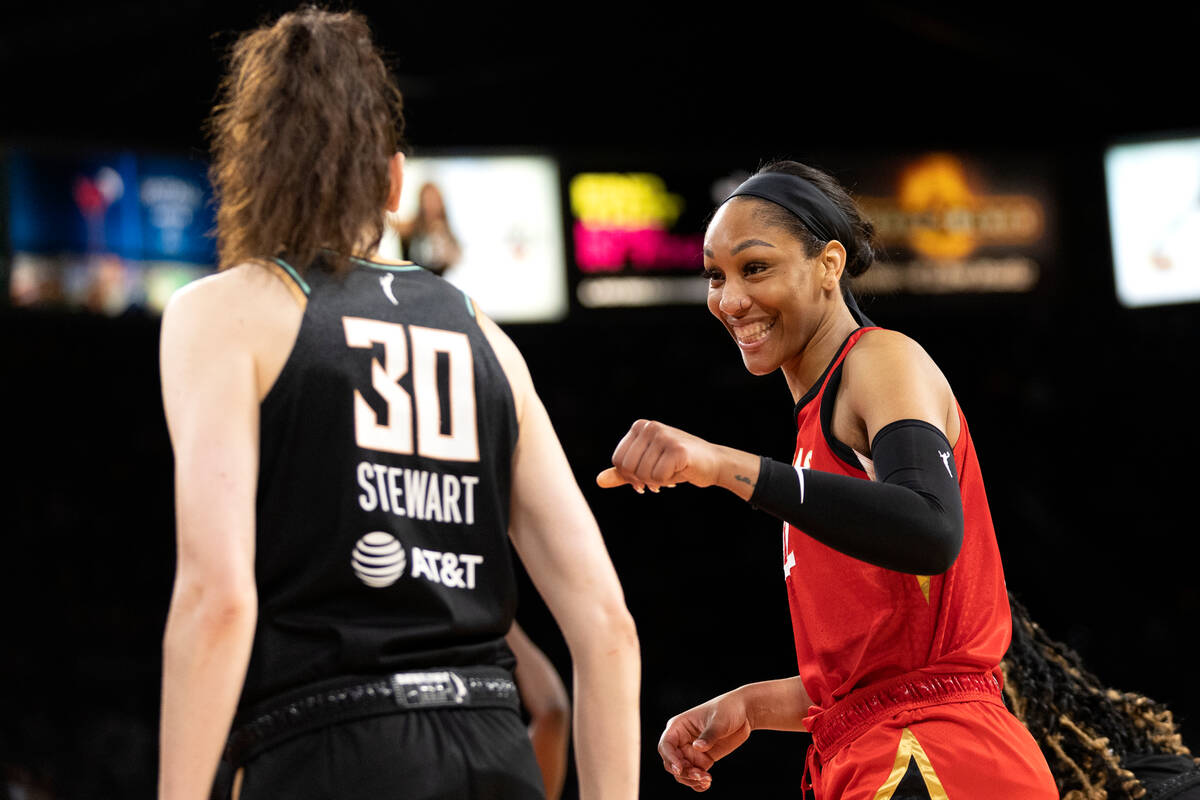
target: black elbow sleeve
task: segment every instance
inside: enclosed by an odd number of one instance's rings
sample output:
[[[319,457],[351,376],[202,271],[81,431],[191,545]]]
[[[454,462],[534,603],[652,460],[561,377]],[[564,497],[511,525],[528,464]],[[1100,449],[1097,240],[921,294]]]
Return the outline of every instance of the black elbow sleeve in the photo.
[[[952,449],[944,435],[934,426],[919,420],[900,420],[881,429],[872,443],[876,482],[811,470],[800,470],[763,458],[751,503],[788,522],[811,537],[853,558],[900,572],[928,575],[943,573],[954,563],[962,544],[964,526],[961,498]]]
[[[877,433],[872,443],[872,455],[877,481],[882,484],[906,488],[924,501],[926,513],[917,508],[910,522],[925,533],[920,537],[926,545],[931,567],[928,574],[941,574],[953,564],[961,548],[964,532],[964,522],[960,488],[952,447],[944,434],[928,422],[912,419],[890,423]]]

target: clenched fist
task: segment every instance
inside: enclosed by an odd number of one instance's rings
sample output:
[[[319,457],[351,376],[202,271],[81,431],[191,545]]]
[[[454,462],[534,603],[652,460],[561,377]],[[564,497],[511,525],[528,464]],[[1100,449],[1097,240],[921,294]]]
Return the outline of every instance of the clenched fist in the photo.
[[[598,485],[606,489],[629,484],[641,493],[646,488],[656,491],[663,486],[671,486],[684,482],[703,487],[720,482],[724,456],[727,449],[657,421],[637,420],[621,440],[613,454],[611,467],[600,473],[597,478]]]

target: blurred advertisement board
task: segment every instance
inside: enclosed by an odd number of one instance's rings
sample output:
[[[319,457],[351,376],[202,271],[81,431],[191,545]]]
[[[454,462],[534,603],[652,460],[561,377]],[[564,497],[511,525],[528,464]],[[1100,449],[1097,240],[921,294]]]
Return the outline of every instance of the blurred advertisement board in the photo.
[[[860,207],[874,224],[884,251],[869,271],[854,282],[857,290],[880,294],[1026,293],[1040,287],[1053,252],[1050,221],[1052,194],[1045,167],[1036,161],[1011,157],[985,158],[946,153],[930,153],[854,166],[853,173],[860,177],[849,185]]]
[[[1053,260],[1052,188],[1044,162],[1011,156],[991,158],[932,152],[907,157],[845,157],[821,165],[843,183],[875,225],[883,250],[873,267],[853,283],[855,290],[879,295],[1018,294],[1039,289]],[[627,172],[578,171],[567,180],[576,299],[582,307],[645,306],[704,303],[707,286],[698,276],[703,266],[703,234],[712,211],[751,172],[747,171],[667,167]]]
[[[708,215],[744,175],[732,179],[717,177],[693,170],[662,168],[651,171],[584,171],[573,174],[567,183],[573,260],[576,270],[576,299],[584,308],[704,304],[707,284],[701,277],[703,238]]]
[[[484,312],[499,322],[538,322],[562,319],[568,312],[567,278],[563,236],[560,177],[556,161],[546,156],[460,156],[414,157],[406,160],[399,212],[389,215],[388,230],[379,250],[382,256],[406,258],[439,274],[471,296]]]
[[[1116,289],[1119,301],[1127,308],[1200,301],[1200,137],[1116,145],[1108,148],[1104,159]]]
[[[121,151],[85,154],[52,154],[17,151],[7,155],[10,302],[17,306],[80,308],[116,316],[134,307],[160,313],[175,288],[215,269],[215,244],[207,234],[214,224],[205,162],[179,157]]]

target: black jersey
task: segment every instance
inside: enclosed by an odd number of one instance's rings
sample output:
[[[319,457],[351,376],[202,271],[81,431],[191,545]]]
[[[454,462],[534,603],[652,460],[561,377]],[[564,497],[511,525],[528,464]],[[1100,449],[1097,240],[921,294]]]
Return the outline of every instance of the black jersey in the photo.
[[[514,616],[516,588],[507,536],[512,456],[518,433],[511,389],[498,360],[477,323],[473,303],[462,292],[421,267],[384,265],[355,259],[350,272],[340,278],[317,266],[303,276],[279,261],[307,299],[303,319],[291,354],[261,406],[256,565],[259,614],[242,707],[296,686],[335,677],[444,666],[491,664],[512,667],[512,656],[503,640]]]

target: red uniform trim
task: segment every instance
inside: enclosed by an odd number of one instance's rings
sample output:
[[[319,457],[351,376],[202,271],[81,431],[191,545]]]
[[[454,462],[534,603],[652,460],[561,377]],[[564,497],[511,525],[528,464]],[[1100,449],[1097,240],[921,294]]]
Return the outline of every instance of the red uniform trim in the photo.
[[[882,719],[925,706],[983,700],[1002,704],[1000,680],[994,672],[938,673],[914,672],[868,686],[851,693],[815,720],[811,731],[814,745],[821,760],[825,762],[846,745]]]

